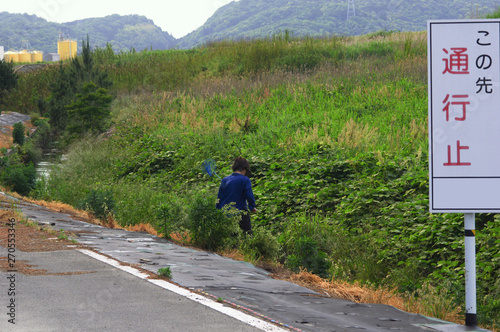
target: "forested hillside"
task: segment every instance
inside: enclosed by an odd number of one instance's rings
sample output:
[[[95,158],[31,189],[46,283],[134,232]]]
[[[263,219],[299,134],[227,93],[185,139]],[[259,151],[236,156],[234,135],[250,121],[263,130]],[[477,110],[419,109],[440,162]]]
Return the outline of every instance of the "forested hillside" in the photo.
[[[33,49],[49,53],[57,53],[57,41],[60,32],[72,39],[78,40],[78,47],[80,48],[82,40],[86,40],[87,35],[91,36],[92,46],[105,47],[109,42],[115,51],[127,51],[133,48],[137,50],[150,49],[167,49],[175,46],[175,38],[154,25],[152,21],[143,16],[135,15],[122,16],[118,15],[112,15],[101,18],[93,18],[60,24],[47,21],[34,15],[22,14],[10,14],[6,12],[0,12],[0,45],[4,46],[6,51],[10,49],[25,49],[28,42]]]
[[[451,19],[472,18],[494,10],[500,6],[500,0],[454,0],[450,1],[428,0],[356,0],[353,7],[348,8],[348,0],[239,0],[223,6],[199,28],[186,36],[178,39],[163,31],[145,16],[131,15],[127,16],[111,15],[106,17],[85,19],[62,24],[52,23],[33,15],[0,13],[0,44],[7,49],[23,49],[28,41],[33,48],[46,52],[57,52],[56,41],[60,31],[80,41],[89,34],[92,46],[104,47],[109,42],[115,51],[142,50],[147,48],[157,50],[175,48],[190,48],[212,41],[227,39],[242,39],[268,37],[286,30],[296,36],[329,36],[333,35],[354,36],[383,30],[388,31],[422,31],[426,29],[426,22],[430,19]]]
[[[381,30],[414,31],[421,31],[426,29],[426,22],[430,19],[453,19],[477,17],[500,6],[500,0],[455,0],[451,1],[431,0],[359,0],[353,1],[354,7],[349,8],[351,17],[347,20],[348,0],[241,0],[229,4],[221,8],[200,28],[179,40],[180,47],[187,48],[192,47],[198,44],[215,40],[266,37],[287,29],[297,36],[304,36],[345,35],[349,36],[365,34]]]

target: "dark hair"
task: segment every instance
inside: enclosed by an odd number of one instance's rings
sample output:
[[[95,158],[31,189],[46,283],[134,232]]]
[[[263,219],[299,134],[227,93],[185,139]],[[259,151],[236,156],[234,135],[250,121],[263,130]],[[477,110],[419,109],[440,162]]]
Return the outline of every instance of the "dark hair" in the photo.
[[[239,171],[246,170],[246,174],[249,176],[251,174],[250,170],[250,166],[248,162],[245,158],[239,157],[237,158],[236,158],[232,167],[232,170],[235,171]]]

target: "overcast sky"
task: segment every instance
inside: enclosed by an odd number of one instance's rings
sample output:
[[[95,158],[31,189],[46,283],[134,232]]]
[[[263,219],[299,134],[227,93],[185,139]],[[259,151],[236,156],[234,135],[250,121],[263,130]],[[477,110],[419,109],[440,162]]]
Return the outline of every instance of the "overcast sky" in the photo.
[[[113,14],[125,15],[134,14],[143,15],[152,20],[158,26],[178,39],[199,27],[220,7],[235,0],[137,0],[133,1],[127,0],[8,0],[2,0],[0,7],[0,12],[5,11],[11,13],[23,13],[34,14],[52,22],[63,23],[86,18],[101,17]]]

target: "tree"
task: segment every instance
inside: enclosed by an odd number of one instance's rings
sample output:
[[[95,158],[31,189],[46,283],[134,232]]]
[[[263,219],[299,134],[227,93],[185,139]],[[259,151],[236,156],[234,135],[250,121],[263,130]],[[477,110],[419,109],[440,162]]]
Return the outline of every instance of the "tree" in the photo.
[[[71,133],[83,134],[88,132],[93,133],[100,133],[105,130],[107,121],[110,115],[110,105],[113,99],[106,89],[100,88],[92,82],[88,82],[83,85],[82,92],[76,95],[76,101],[67,106],[68,113],[70,117],[70,124],[67,129]]]
[[[2,59],[0,62],[0,103],[1,103],[3,96],[10,90],[17,87],[18,76],[14,71],[14,67],[12,62],[6,62]]]
[[[86,44],[82,39],[82,51],[81,56],[75,57],[66,64],[60,64],[59,71],[56,79],[50,86],[51,95],[47,101],[51,127],[57,135],[62,133],[68,125],[72,126],[71,132],[88,132],[87,126],[81,130],[75,127],[75,123],[83,121],[81,120],[83,106],[77,106],[83,96],[89,94],[89,91],[83,92],[84,87],[91,82],[97,89],[102,88],[107,92],[105,93],[99,92],[98,95],[109,95],[106,89],[110,87],[112,84],[108,77],[107,72],[98,67],[93,60],[94,56],[89,44],[89,37],[87,36]],[[75,107],[80,110],[73,113],[78,119],[69,119],[70,114],[68,114],[69,109],[75,109]],[[93,131],[103,129],[96,126],[94,122],[91,126]],[[88,96],[85,98],[93,98],[98,96]]]
[[[25,133],[25,128],[22,122],[18,122],[14,124],[13,129],[12,135],[13,137],[13,142],[20,145],[21,146],[23,145],[25,140],[25,136],[24,131]]]

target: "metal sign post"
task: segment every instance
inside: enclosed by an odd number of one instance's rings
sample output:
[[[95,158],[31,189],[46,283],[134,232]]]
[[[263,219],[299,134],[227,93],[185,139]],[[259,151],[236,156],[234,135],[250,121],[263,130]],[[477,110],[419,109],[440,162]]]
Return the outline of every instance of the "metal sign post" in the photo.
[[[431,213],[465,213],[466,316],[466,326],[477,326],[476,296],[475,213],[500,213],[500,113],[497,108],[500,103],[500,20],[496,19],[428,21],[429,112],[429,200]]]
[[[465,213],[465,271],[466,293],[466,326],[477,326],[476,289],[476,258],[475,235],[475,213]]]

